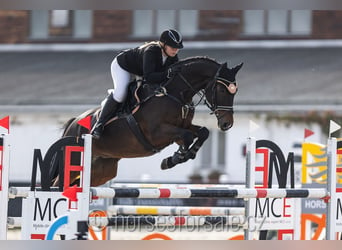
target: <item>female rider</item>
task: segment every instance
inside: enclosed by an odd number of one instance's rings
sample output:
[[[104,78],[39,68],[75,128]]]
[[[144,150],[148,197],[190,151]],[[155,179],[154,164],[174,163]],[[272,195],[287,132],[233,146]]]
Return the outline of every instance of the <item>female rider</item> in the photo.
[[[120,53],[116,56],[111,64],[111,73],[114,85],[114,90],[105,100],[102,107],[99,118],[92,129],[91,133],[95,139],[99,139],[102,134],[106,123],[117,110],[120,103],[124,102],[128,91],[128,86],[131,78],[131,74],[141,76],[146,83],[160,83],[171,77],[176,72],[171,72],[171,65],[178,61],[178,57],[177,54],[183,47],[181,34],[178,31],[171,29],[163,31],[158,41],[153,41],[136,48],[126,50]]]

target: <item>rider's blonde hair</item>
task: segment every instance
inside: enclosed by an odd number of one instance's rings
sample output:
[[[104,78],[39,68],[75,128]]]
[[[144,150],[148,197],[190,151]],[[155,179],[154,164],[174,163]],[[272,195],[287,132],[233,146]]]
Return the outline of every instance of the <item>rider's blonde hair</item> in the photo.
[[[145,48],[152,45],[156,45],[160,47],[161,47],[160,42],[161,41],[149,41],[151,42],[147,42],[140,46],[139,49]]]

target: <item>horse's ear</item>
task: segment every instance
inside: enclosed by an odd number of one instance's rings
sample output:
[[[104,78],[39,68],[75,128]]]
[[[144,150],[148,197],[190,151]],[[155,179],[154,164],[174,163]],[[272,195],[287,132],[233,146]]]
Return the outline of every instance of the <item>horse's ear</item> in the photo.
[[[243,65],[243,63],[238,64],[240,65],[235,66],[232,70],[234,72],[235,76],[239,70],[240,70]]]
[[[222,68],[227,68],[227,62],[226,62],[222,64]]]

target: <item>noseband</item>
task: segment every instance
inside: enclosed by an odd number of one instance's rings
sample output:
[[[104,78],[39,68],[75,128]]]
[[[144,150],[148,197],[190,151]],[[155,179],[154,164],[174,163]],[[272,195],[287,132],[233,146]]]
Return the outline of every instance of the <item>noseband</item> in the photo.
[[[204,89],[207,90],[211,85],[212,89],[212,98],[211,98],[213,103],[211,103],[206,100],[205,101],[206,104],[211,111],[212,111],[211,114],[215,114],[218,118],[220,118],[217,111],[229,111],[233,113],[234,111],[233,106],[221,105],[217,105],[217,94],[216,88],[217,90],[217,85],[220,84],[224,85],[229,93],[233,95],[237,92],[236,81],[233,82],[218,76],[219,73],[222,67],[222,65],[221,65],[218,70],[213,80],[214,81],[209,82],[208,86]]]

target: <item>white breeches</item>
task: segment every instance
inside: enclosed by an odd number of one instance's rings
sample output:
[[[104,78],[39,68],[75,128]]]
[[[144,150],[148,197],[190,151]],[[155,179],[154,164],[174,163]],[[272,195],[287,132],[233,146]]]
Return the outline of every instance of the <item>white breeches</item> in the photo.
[[[131,76],[131,74],[125,70],[121,68],[117,61],[116,57],[111,64],[111,75],[113,80],[114,88],[113,96],[114,100],[120,103],[124,102],[126,98],[128,90],[128,86],[130,82]]]

